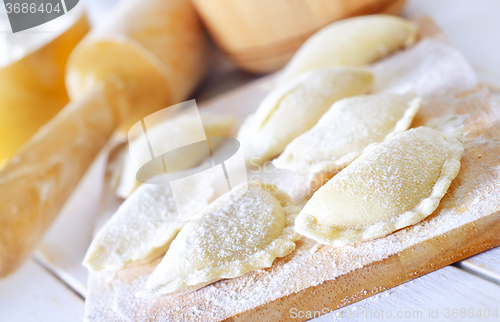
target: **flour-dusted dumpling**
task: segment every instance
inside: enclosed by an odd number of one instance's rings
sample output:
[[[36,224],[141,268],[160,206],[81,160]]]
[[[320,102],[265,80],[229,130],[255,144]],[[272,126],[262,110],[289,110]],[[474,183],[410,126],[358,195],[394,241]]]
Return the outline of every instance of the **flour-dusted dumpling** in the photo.
[[[143,184],[129,196],[105,225],[98,232],[88,249],[83,264],[89,269],[95,270],[110,269],[120,269],[128,264],[145,262],[164,254],[171,242],[186,223],[195,213],[201,210],[217,197],[216,188],[216,181],[221,177],[217,175],[218,168],[213,168],[182,179],[176,182],[177,189],[183,193],[182,198],[175,198],[168,184]],[[177,211],[182,208],[182,212]]]
[[[337,246],[375,238],[386,235],[396,230],[419,222],[434,211],[460,169],[460,161],[463,151],[461,132],[446,137],[441,133],[426,127],[419,127],[399,134],[392,139],[382,143],[360,157],[334,177],[314,194],[296,219],[296,230],[301,234],[314,239],[318,242]]]
[[[280,154],[293,139],[312,128],[333,103],[340,99],[365,93],[370,87],[373,81],[373,75],[368,70],[360,68],[340,68],[334,68],[317,70],[309,72],[275,89],[263,100],[254,114],[248,117],[238,133],[238,139],[240,140],[245,158],[253,163],[260,164]]]
[[[150,137],[159,137],[170,144],[175,144],[175,141],[186,140],[186,135],[197,133],[197,119],[192,117],[192,115],[182,115],[159,122],[149,128],[148,131]],[[225,137],[229,135],[233,128],[236,119],[233,116],[208,113],[200,113],[204,129],[207,137]],[[123,198],[128,197],[141,183],[136,180],[137,170],[132,161],[128,151],[124,155],[118,177],[118,181],[116,191],[117,195]],[[183,171],[191,168],[199,164],[209,156],[209,148],[201,150],[191,150],[199,153],[192,153],[189,157],[185,156],[177,158],[178,162],[169,164],[168,172]],[[149,150],[144,148],[144,155],[133,156],[138,159],[150,160]],[[129,145],[141,145],[145,144],[139,137],[129,142]]]
[[[358,66],[371,63],[403,47],[413,44],[417,37],[417,25],[411,22],[395,16],[379,14],[347,19],[335,22],[321,29],[307,40],[300,48],[284,69],[279,78],[280,83],[287,81],[307,71],[315,69],[339,66]]]
[[[300,174],[327,172],[336,172],[347,166],[367,149],[380,142],[388,140],[397,134],[407,129],[410,125],[421,104],[421,99],[412,94],[401,95],[387,94],[374,94],[343,99],[333,104],[312,129],[298,137],[289,144],[279,157],[272,162],[279,168],[287,169]]]
[[[154,297],[166,294],[190,292],[221,279],[240,276],[250,271],[270,267],[276,258],[285,256],[292,252],[295,247],[294,241],[301,236],[294,231],[293,222],[300,209],[292,205],[290,197],[273,186],[256,183],[243,183],[222,196],[202,211],[188,224],[181,230],[159,265],[148,279],[145,290],[138,293],[138,297]]]

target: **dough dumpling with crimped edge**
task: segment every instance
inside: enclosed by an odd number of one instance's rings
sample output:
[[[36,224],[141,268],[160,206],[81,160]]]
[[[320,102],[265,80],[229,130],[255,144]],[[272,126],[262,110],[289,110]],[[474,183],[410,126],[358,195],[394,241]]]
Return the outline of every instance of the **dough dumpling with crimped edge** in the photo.
[[[321,29],[307,40],[299,49],[277,78],[281,84],[309,70],[339,66],[359,66],[372,63],[399,49],[412,45],[417,40],[418,29],[415,23],[405,19],[390,15],[379,14],[356,17],[337,21]]]
[[[458,131],[448,136],[429,128],[419,127],[399,134],[392,139],[378,145],[358,158],[317,191],[304,207],[295,222],[297,232],[324,244],[329,244],[337,246],[380,237],[407,226],[417,223],[433,212],[448,189],[452,180],[457,176],[460,168],[460,160],[463,153],[462,133]]]
[[[421,104],[421,99],[412,94],[400,95],[381,93],[383,94],[365,95],[343,99],[333,104],[312,129],[293,140],[279,157],[273,161],[274,165],[301,174],[327,172],[336,173],[348,165],[366,150],[374,145],[388,140],[397,134],[408,129]]]
[[[337,67],[333,68],[310,71],[275,89],[262,101],[255,113],[247,118],[240,129],[238,136],[245,158],[256,164],[261,164],[279,155],[293,139],[312,128],[333,103],[340,99],[362,94],[368,91],[373,82],[373,74],[366,69],[355,67]]]
[[[142,263],[146,262],[164,254],[177,234],[191,217],[220,195],[216,188],[218,175],[217,168],[211,168],[202,172],[179,179],[176,187],[182,191],[182,198],[176,199],[168,183],[164,184],[143,184],[124,201],[114,214],[99,231],[88,248],[83,263],[88,269],[96,271],[104,269],[116,270],[131,264]],[[169,174],[164,174],[161,179],[167,179]]]
[[[294,220],[300,209],[293,205],[290,196],[272,186],[256,183],[242,183],[222,196],[196,215],[191,222],[184,227],[172,243],[164,258],[146,282],[146,289],[137,293],[138,297],[156,297],[164,294],[187,293],[224,278],[238,277],[250,271],[270,267],[276,258],[286,256],[294,250],[296,241],[300,236],[293,228]]]

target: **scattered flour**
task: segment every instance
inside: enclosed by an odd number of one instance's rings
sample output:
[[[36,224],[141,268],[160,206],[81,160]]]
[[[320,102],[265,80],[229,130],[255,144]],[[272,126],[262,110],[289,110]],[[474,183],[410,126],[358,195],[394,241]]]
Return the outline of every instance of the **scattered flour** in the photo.
[[[471,68],[459,53],[439,38],[426,38],[410,49],[387,58],[373,67],[377,80],[375,91],[399,92],[414,91],[424,98],[424,103],[412,126],[424,125],[427,121],[434,125],[464,123],[465,150],[461,163],[461,171],[450,187],[437,210],[423,221],[382,238],[341,247],[323,246],[318,248],[317,243],[304,237],[296,242],[297,248],[288,256],[275,260],[272,267],[248,273],[240,277],[216,282],[193,293],[147,300],[136,298],[135,293],[144,287],[147,278],[158,263],[157,261],[112,273],[90,274],[86,304],[86,321],[220,321],[270,302],[337,278],[348,273],[403,251],[419,243],[426,243],[434,237],[439,236],[500,210],[500,140],[494,139],[500,132],[498,113],[489,109],[489,91],[477,87],[477,80]],[[344,305],[365,294],[373,294],[384,289],[369,290],[358,289],[354,286],[340,304]],[[215,110],[236,98],[232,97],[219,103],[215,100],[212,106]],[[273,318],[281,319],[279,309],[265,314],[273,314]],[[284,307],[283,314],[288,313],[288,308]]]

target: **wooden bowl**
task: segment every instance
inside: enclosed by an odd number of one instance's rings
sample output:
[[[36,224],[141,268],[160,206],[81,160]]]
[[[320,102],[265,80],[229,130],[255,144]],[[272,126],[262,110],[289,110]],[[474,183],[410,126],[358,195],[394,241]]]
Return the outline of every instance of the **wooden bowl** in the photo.
[[[305,40],[322,27],[334,21],[349,17],[377,13],[398,14],[404,6],[405,0],[260,0],[192,0],[209,31],[218,45],[238,66],[247,71],[255,73],[266,73],[275,71],[283,67]]]

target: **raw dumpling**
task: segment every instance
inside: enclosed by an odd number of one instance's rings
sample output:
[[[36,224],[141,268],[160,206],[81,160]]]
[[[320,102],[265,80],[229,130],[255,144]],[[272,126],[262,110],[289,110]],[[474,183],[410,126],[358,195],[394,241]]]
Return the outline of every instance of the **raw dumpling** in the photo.
[[[183,197],[175,199],[168,184],[143,184],[127,198],[112,217],[99,231],[93,240],[87,252],[83,264],[89,269],[96,270],[109,269],[119,269],[131,263],[139,263],[148,261],[162,255],[168,248],[171,242],[186,223],[195,213],[201,210],[217,197],[216,192],[217,168],[214,167],[203,172],[181,179]],[[182,209],[181,214],[176,210]]]
[[[419,127],[399,134],[389,141],[383,142],[361,156],[316,192],[300,213],[296,220],[296,230],[301,234],[314,239],[318,242],[337,246],[375,238],[386,235],[396,230],[419,222],[434,211],[460,169],[460,161],[463,151],[461,132],[447,137],[437,131],[424,127]]]
[[[373,83],[373,75],[367,70],[360,68],[340,68],[322,69],[309,72],[275,89],[263,100],[254,114],[248,117],[238,133],[238,139],[240,140],[245,158],[255,164],[260,164],[280,154],[293,139],[312,128],[333,103],[340,99],[365,93]]]
[[[177,140],[179,140],[179,136],[184,136],[196,131],[190,131],[189,129],[197,126],[197,119],[187,115],[180,115],[180,116],[162,121],[151,127],[148,131],[151,135],[162,138],[171,144]],[[200,113],[204,129],[207,137],[225,137],[229,135],[233,128],[236,119],[232,116],[207,113]],[[117,195],[123,198],[128,197],[141,183],[136,180],[136,169],[127,150],[124,156],[117,181],[118,181],[116,191]],[[200,150],[199,153],[194,154],[189,157],[178,158],[180,162],[177,164],[170,164],[169,172],[181,171],[189,169],[199,164],[209,156],[209,149],[205,150]],[[128,143],[131,145],[140,145],[145,143],[139,139],[135,139]],[[136,156],[134,157],[149,160],[150,154],[148,153],[143,156]]]
[[[285,256],[292,252],[295,247],[294,241],[301,236],[294,231],[293,222],[300,209],[292,205],[290,197],[273,186],[256,183],[242,183],[197,214],[195,218],[181,230],[159,265],[148,279],[145,290],[137,293],[138,297],[155,297],[165,294],[190,292],[221,279],[240,276],[250,271],[270,267],[276,258]]]
[[[421,99],[412,94],[401,95],[387,94],[374,94],[343,99],[333,104],[312,129],[298,137],[289,144],[279,158],[274,160],[273,164],[279,168],[287,169],[300,174],[327,172],[336,172],[347,166],[367,149],[371,148],[375,144],[388,140],[397,134],[408,129],[421,104]]]
[[[417,37],[417,28],[416,24],[401,18],[389,15],[371,15],[347,19],[335,22],[323,28],[313,35],[304,43],[284,69],[279,78],[280,83],[286,82],[304,72],[315,69],[339,66],[358,66],[371,63],[403,47],[413,44]]]

